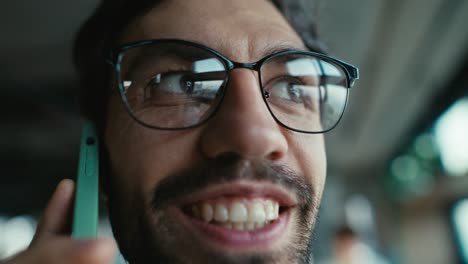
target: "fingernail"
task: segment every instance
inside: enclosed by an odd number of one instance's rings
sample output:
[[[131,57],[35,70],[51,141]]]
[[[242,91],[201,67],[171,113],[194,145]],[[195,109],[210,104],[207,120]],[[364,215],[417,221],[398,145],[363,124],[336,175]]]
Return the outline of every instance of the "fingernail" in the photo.
[[[74,183],[72,180],[68,179],[63,179],[65,180],[61,180],[59,184],[58,184],[56,188],[56,192],[60,193],[62,195],[68,195],[73,192],[74,187]]]
[[[73,188],[74,183],[73,180],[68,179],[65,179],[61,180],[57,187],[58,189],[67,190],[67,191]]]

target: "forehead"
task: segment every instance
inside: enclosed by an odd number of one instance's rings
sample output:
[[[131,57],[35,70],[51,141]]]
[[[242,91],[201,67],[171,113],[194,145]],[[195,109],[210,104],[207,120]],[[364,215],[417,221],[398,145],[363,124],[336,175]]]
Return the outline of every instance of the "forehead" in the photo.
[[[215,49],[234,60],[246,62],[259,59],[265,50],[271,50],[277,47],[293,47],[304,50],[304,45],[301,39],[277,9],[267,0],[182,0],[172,0],[163,2],[132,22],[123,33],[122,43],[136,41],[144,39],[169,38],[175,38],[188,40],[200,43]]]

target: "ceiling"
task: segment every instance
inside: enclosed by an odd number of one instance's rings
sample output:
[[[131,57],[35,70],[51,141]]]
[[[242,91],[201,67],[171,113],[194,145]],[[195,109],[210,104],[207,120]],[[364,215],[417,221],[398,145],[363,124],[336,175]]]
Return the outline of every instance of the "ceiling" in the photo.
[[[439,111],[437,97],[443,94],[448,84],[465,61],[468,49],[468,34],[466,20],[468,16],[468,2],[461,0],[413,0],[409,1],[381,0],[356,0],[352,1],[326,1],[324,5],[328,5],[322,13],[322,31],[328,40],[332,52],[358,65],[361,73],[361,78],[351,92],[350,105],[342,124],[328,139],[329,153],[334,166],[347,169],[367,167],[387,161],[402,144],[428,111]]]
[[[318,3],[306,0],[317,8],[310,14],[317,13],[320,32],[332,55],[359,66],[362,77],[351,91],[349,107],[339,127],[326,136],[330,168],[343,176],[365,177],[366,169],[381,167],[411,138],[421,121],[440,112],[446,103],[449,84],[467,63],[468,33],[465,22],[468,15],[468,0],[326,0]],[[17,0],[5,2],[0,12],[0,31],[2,35],[0,43],[0,74],[2,98],[1,110],[0,153],[3,171],[0,183],[0,213],[21,213],[41,208],[58,179],[75,176],[80,124],[78,113],[77,84],[71,61],[71,44],[77,28],[96,6],[96,1],[87,0],[75,1],[46,0],[42,1]],[[465,89],[455,86],[449,89]]]

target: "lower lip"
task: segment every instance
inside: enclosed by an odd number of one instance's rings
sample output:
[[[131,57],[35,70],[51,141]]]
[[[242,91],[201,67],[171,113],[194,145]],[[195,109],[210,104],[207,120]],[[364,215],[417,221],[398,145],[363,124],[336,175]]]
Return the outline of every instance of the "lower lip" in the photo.
[[[195,233],[198,234],[212,242],[217,246],[227,247],[231,249],[237,249],[239,250],[257,248],[267,248],[279,240],[285,233],[290,216],[289,215],[289,210],[282,212],[277,219],[264,227],[259,229],[248,231],[244,231],[232,229],[228,229],[218,225],[213,224],[209,224],[199,219],[187,215],[183,213],[178,209],[172,207],[173,211],[184,225]]]

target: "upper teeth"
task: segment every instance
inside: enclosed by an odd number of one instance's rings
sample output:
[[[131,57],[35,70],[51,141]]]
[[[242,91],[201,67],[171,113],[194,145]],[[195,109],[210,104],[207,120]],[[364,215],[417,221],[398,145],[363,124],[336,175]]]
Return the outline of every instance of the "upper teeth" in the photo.
[[[265,222],[277,219],[279,214],[279,203],[271,200],[257,199],[250,200],[244,199],[242,200],[237,200],[229,203],[224,201],[207,201],[195,204],[192,207],[192,211],[194,216],[204,220],[206,222],[215,221],[221,223],[229,223],[231,224],[242,223],[247,227],[255,226],[256,223],[265,223]]]

